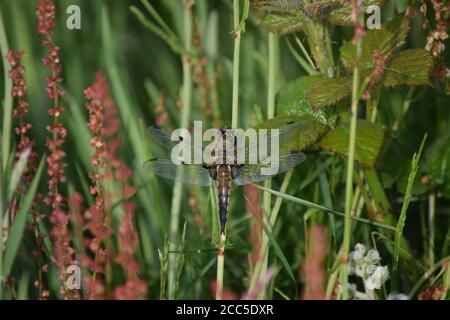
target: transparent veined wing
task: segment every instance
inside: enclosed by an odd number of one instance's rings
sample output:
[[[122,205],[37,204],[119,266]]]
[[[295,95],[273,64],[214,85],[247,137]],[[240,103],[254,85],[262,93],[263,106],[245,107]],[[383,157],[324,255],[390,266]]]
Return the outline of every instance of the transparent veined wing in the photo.
[[[174,164],[171,160],[154,158],[145,162],[144,168],[155,173],[160,176],[187,184],[191,185],[210,186],[212,181],[211,180],[209,170],[205,168],[201,165],[191,164]]]
[[[271,150],[272,140],[278,138],[278,150],[272,150],[273,154],[277,153],[280,154],[287,151],[294,150],[297,146],[295,138],[299,135],[300,129],[304,127],[304,123],[297,121],[287,121],[286,123],[277,128],[271,128],[278,130],[278,136],[277,138],[275,132],[270,129],[265,133],[260,136],[259,131],[261,129],[257,129],[257,139],[249,142],[245,139],[238,139],[241,141],[236,143],[236,154],[241,154],[245,155],[245,159],[244,163],[249,163],[251,154],[253,157],[257,156],[263,143],[266,144],[267,150]]]
[[[177,141],[172,141],[172,134],[169,132],[161,128],[151,126],[148,129],[148,135],[152,138],[161,145],[161,146],[170,151],[175,147],[180,144],[182,144],[182,147],[185,146],[190,149],[191,159],[183,159],[187,162],[193,163],[195,158],[202,159],[203,149],[203,144],[195,144],[192,140],[190,136],[185,136],[181,138]]]
[[[289,151],[269,156],[256,164],[245,164],[239,168],[238,176],[234,179],[235,184],[241,185],[263,181],[271,178],[294,167],[306,159],[306,156],[302,152],[298,151]],[[278,171],[268,174],[262,174],[264,173],[260,170],[264,168],[268,168],[271,166],[271,162],[277,160],[278,160]]]

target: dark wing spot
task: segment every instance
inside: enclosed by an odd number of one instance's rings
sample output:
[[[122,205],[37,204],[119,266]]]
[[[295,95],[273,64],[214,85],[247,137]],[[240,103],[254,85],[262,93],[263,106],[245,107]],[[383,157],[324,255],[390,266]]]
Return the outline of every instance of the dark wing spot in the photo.
[[[179,137],[179,141],[183,141],[184,138],[181,136]]]
[[[295,123],[295,121],[291,121],[287,122],[287,125],[290,125]]]
[[[185,161],[181,161],[181,164],[184,165],[185,165]]]

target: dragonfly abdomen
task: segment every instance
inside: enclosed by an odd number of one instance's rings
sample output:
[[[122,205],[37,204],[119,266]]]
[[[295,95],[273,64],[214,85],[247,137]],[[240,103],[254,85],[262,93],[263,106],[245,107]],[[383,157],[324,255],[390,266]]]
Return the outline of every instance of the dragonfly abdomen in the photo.
[[[229,198],[231,189],[231,184],[232,180],[231,175],[231,169],[229,165],[219,165],[217,168],[217,178],[216,182],[218,197],[219,217],[221,228],[221,233],[224,234],[225,232],[225,227],[227,219],[228,211]]]

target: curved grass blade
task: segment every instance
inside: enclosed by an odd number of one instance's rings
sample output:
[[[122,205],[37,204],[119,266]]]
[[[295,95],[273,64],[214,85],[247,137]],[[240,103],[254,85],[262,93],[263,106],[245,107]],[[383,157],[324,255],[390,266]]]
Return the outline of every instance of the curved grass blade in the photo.
[[[3,273],[2,278],[9,276],[13,265],[14,260],[22,238],[23,233],[26,223],[27,214],[33,202],[39,183],[43,170],[45,163],[46,156],[44,155],[41,160],[37,171],[33,179],[30,187],[23,200],[21,204],[20,209],[13,222],[9,236],[6,246],[5,254],[3,264]]]
[[[312,208],[314,208],[332,213],[333,214],[344,217],[345,214],[323,206],[307,201],[303,199],[292,196],[270,189],[258,185],[254,185],[260,189],[266,192],[268,192],[274,195],[299,204]],[[352,216],[351,219],[360,222],[364,223],[389,230],[394,231],[396,230],[395,227],[386,224],[371,220]]]
[[[413,158],[411,162],[411,170],[408,179],[407,189],[406,190],[404,199],[401,210],[400,216],[396,227],[396,231],[394,245],[394,255],[392,277],[392,292],[396,292],[397,287],[397,283],[398,267],[401,245],[401,241],[404,228],[406,221],[406,215],[412,195],[413,187],[416,176],[419,169],[419,164],[423,149],[427,137],[426,134],[422,141],[419,151],[413,155]]]
[[[7,195],[8,202],[10,202],[20,182],[20,180],[23,174],[27,168],[28,159],[32,148],[28,148],[20,154],[19,159],[17,163],[12,171],[11,177],[9,182],[8,191],[8,197]]]
[[[296,290],[297,290],[296,281],[295,277],[289,264],[287,259],[278,243],[264,222],[260,218],[255,216],[256,217],[263,228],[268,238],[274,249],[276,254],[280,260],[283,266],[287,272],[289,276],[295,285]],[[261,187],[262,189],[271,190]]]

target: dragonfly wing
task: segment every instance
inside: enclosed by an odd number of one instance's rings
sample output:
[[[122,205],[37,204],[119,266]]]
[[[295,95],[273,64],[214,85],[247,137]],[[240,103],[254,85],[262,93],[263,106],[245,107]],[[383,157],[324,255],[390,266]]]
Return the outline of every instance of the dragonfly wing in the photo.
[[[296,138],[300,131],[298,131],[306,125],[299,121],[288,121],[283,125],[278,128],[272,128],[274,129],[278,129],[278,145],[280,150],[277,151],[280,155],[283,151],[295,149],[297,147]],[[245,155],[245,162],[243,163],[248,163],[251,155],[255,156],[258,154],[261,144],[262,143],[266,144],[267,148],[269,151],[272,145],[272,140],[276,138],[272,129],[267,129],[266,133],[260,136],[257,133],[257,141],[251,141],[248,143],[244,140],[236,146],[236,150],[237,154],[241,154]]]
[[[236,185],[241,185],[263,181],[271,178],[292,168],[306,159],[306,156],[302,152],[296,151],[290,151],[286,152],[269,156],[265,159],[257,164],[245,164],[239,169],[239,173],[234,181]],[[278,171],[271,173],[263,173],[261,169],[270,168],[271,164],[277,160],[278,157]]]
[[[151,126],[148,130],[148,134],[163,147],[168,150],[171,151],[173,148],[181,143],[184,146],[191,149],[191,160],[196,159],[196,155],[198,159],[202,159],[203,145],[198,145],[193,142],[190,136],[184,137],[177,141],[172,141],[172,134],[169,132],[161,128]],[[186,161],[191,162],[193,161]],[[189,159],[184,159],[187,160]]]
[[[191,185],[210,186],[211,182],[210,175],[209,171],[200,165],[190,164],[174,164],[171,160],[154,158],[147,161],[144,165],[147,170],[151,171],[160,176],[180,182]]]

